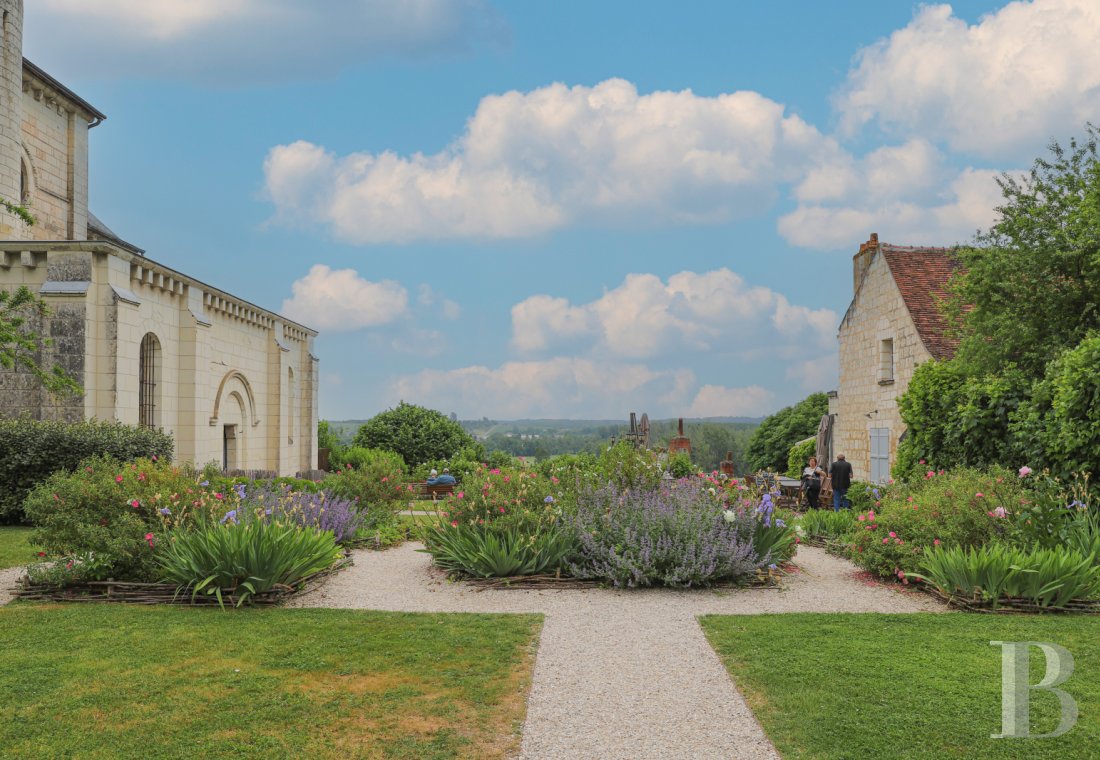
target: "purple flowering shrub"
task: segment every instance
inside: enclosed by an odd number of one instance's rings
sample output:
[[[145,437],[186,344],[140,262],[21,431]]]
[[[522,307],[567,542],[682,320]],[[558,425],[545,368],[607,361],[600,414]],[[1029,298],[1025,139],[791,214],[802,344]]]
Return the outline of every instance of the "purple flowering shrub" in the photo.
[[[716,582],[751,578],[762,561],[753,544],[758,517],[750,510],[725,510],[697,481],[676,481],[645,490],[621,490],[613,484],[581,495],[573,522],[579,546],[576,556],[568,564],[569,572],[579,578],[596,578],[606,580],[617,586],[633,587],[659,585],[686,587],[707,585]]]
[[[247,516],[251,518],[261,518],[268,522],[275,521],[289,522],[304,528],[309,527],[331,532],[337,543],[345,543],[354,539],[359,530],[368,528],[368,513],[358,509],[354,501],[341,498],[326,491],[315,493],[292,491],[287,486],[267,485],[259,487],[240,484],[233,487],[241,503],[237,509],[228,512],[221,518],[221,522],[237,522]]]

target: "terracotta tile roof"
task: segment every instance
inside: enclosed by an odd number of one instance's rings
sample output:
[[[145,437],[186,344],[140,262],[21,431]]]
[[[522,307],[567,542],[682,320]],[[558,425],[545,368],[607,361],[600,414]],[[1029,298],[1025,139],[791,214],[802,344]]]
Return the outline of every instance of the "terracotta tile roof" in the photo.
[[[947,295],[947,283],[960,266],[949,248],[897,246],[883,243],[880,248],[916,327],[919,337],[932,356],[937,359],[947,359],[953,357],[959,341],[946,335],[947,323],[939,311],[938,300]]]

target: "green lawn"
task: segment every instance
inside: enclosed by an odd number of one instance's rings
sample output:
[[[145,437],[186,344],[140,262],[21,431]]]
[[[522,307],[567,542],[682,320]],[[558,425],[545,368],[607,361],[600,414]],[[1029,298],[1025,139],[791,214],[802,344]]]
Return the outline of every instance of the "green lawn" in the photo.
[[[700,619],[706,633],[766,731],[785,758],[887,758],[928,760],[932,758],[1100,758],[1100,618],[1075,616],[808,614],[751,616],[710,616]],[[1077,699],[1079,722],[1067,735],[1052,739],[990,739],[1001,730],[1001,648],[989,645],[990,641],[1047,641],[1066,647],[1075,658],[1075,674],[1061,687]],[[1052,693],[1031,691],[1031,732],[1051,732],[1058,723],[1057,698]],[[1044,659],[1040,650],[1032,648],[1032,685],[1043,676]]]
[[[103,605],[17,605],[0,608],[0,757],[163,758],[227,757],[394,758],[503,758],[516,751],[541,618],[533,615],[410,614],[337,610],[221,610]]]
[[[0,569],[26,565],[36,560],[35,551],[29,544],[29,539],[32,529],[27,527],[7,526],[0,526]]]

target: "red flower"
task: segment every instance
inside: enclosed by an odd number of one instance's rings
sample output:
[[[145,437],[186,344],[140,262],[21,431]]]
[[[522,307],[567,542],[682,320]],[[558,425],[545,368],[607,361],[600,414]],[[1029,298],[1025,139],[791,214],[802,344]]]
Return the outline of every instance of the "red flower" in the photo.
[[[40,551],[35,554],[40,557],[45,557],[47,553]]]
[[[116,483],[122,483],[123,479],[123,475],[117,475],[115,479]]]
[[[133,499],[130,504],[132,508],[136,509],[140,508],[140,503],[137,499]]]

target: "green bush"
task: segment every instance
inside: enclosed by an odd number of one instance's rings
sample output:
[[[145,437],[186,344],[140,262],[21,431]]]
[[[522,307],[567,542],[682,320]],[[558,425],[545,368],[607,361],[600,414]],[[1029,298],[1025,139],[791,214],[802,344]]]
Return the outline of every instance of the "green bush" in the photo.
[[[879,577],[896,577],[900,571],[907,574],[917,571],[925,553],[937,546],[970,548],[980,546],[996,538],[1009,535],[1012,529],[1009,518],[1012,510],[1019,505],[1024,492],[1018,476],[1007,471],[964,470],[932,475],[908,485],[897,485],[882,496],[880,507],[858,516],[859,526],[853,535],[850,547],[853,561]]]
[[[400,456],[392,452],[358,448],[348,452],[362,452],[358,467],[346,466],[325,478],[322,485],[326,491],[335,497],[356,502],[358,510],[367,517],[363,529],[367,533],[390,521],[394,512],[402,508],[413,497],[409,490],[413,487],[406,482],[403,463]]]
[[[164,463],[141,459],[124,464],[102,456],[83,461],[73,473],[57,472],[30,491],[25,503],[27,516],[36,526],[32,540],[63,568],[71,563],[69,579],[74,581],[112,578],[136,581],[155,580],[154,548],[160,543],[167,528],[187,525],[196,519],[224,511],[227,494],[199,487],[193,473]]]
[[[1026,600],[1043,607],[1061,608],[1073,600],[1093,599],[1100,595],[1100,565],[1095,564],[1095,558],[1064,547],[1026,549],[993,543],[978,547],[936,547],[923,558],[917,578],[932,583],[943,593],[969,600],[986,602],[995,609],[1005,598]],[[906,574],[898,572],[904,580]]]
[[[1026,424],[1022,419],[1019,425],[1022,433],[1037,432],[1042,446],[1042,458],[1039,462],[1064,478],[1071,477],[1073,473],[1090,472],[1100,463],[1100,334],[1093,333],[1074,348],[1065,352],[1048,366],[1045,378],[1037,386],[1032,408],[1027,413],[1040,418],[1040,424]]]
[[[354,441],[355,446],[367,448],[383,449],[400,454],[407,465],[413,467],[432,460],[449,458],[465,447],[477,447],[476,442],[459,424],[437,411],[402,402],[397,407],[377,415],[359,428]]]
[[[875,508],[888,492],[892,486],[885,484],[876,484],[853,480],[845,496],[850,503],[852,512],[865,512]]]
[[[816,454],[816,436],[797,443],[790,448],[787,458],[787,477],[799,478],[803,470],[807,465],[808,459]]]
[[[190,592],[192,597],[201,594],[216,596],[221,605],[226,596],[234,596],[239,607],[253,596],[280,586],[294,587],[305,578],[332,566],[342,553],[330,531],[300,527],[291,521],[254,520],[238,523],[228,519],[222,524],[210,522],[191,530],[173,531],[164,545],[157,553],[157,563],[161,580],[177,584],[181,593]]]
[[[669,459],[668,466],[668,471],[675,479],[691,477],[696,474],[697,469],[693,464],[689,455],[685,453],[681,452],[674,455]]]
[[[345,469],[350,466],[355,469],[365,469],[384,470],[388,472],[401,471],[406,470],[406,464],[401,455],[393,451],[381,449],[357,446],[342,450],[339,459],[332,461],[336,466]]]
[[[632,489],[651,490],[657,487],[664,475],[657,461],[655,452],[636,448],[624,441],[620,441],[604,450],[598,458],[594,472],[589,474],[589,483],[596,485],[612,483],[622,489]]]
[[[23,521],[23,501],[32,488],[56,471],[73,472],[84,459],[95,456],[109,457],[122,461],[154,456],[162,460],[170,460],[173,453],[173,442],[170,435],[161,431],[97,421],[70,423],[17,419],[0,419],[0,523]]]

